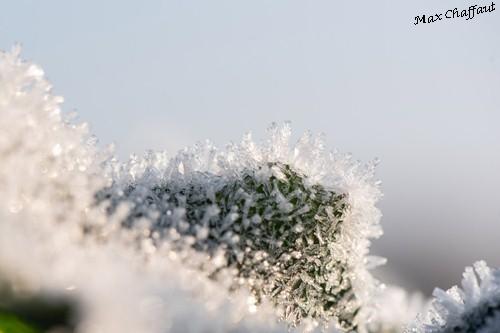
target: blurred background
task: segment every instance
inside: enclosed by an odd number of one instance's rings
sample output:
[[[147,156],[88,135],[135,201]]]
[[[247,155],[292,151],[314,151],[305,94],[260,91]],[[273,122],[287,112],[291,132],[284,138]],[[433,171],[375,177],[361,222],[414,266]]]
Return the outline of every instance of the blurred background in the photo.
[[[220,145],[237,140],[250,129],[257,138],[263,138],[269,122],[291,120],[296,136],[307,130],[325,133],[329,145],[365,161],[380,157],[378,176],[383,182],[384,200],[379,204],[383,212],[384,237],[374,242],[372,253],[387,257],[389,262],[381,271],[388,281],[430,294],[434,286],[446,288],[460,281],[462,269],[479,259],[486,259],[490,265],[500,266],[500,41],[500,11],[479,15],[472,20],[450,19],[431,24],[413,25],[415,16],[490,4],[454,0],[434,1],[264,1],[105,1],[89,0],[84,2],[3,0],[0,15],[0,49],[9,49],[15,43],[23,44],[23,57],[35,61],[44,68],[57,93],[65,97],[64,111],[77,111],[104,145],[116,141],[118,154],[124,159],[131,153],[141,154],[147,149],[168,150],[172,155],[180,148],[208,138]]]

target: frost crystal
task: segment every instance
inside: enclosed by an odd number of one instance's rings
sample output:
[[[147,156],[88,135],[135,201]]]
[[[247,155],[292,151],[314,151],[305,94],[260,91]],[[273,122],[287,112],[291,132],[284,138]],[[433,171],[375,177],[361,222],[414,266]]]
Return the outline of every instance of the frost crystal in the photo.
[[[375,205],[381,194],[373,175],[373,165],[361,165],[349,156],[326,151],[322,140],[307,134],[292,146],[289,125],[271,127],[269,142],[257,145],[248,134],[241,143],[218,149],[207,143],[184,150],[169,160],[165,153],[149,153],[143,158],[133,157],[126,163],[117,162],[109,153],[99,151],[85,124],[75,124],[60,113],[61,97],[54,97],[40,67],[19,59],[19,48],[10,53],[0,53],[0,277],[9,287],[9,298],[20,292],[36,298],[55,295],[76,304],[77,321],[72,323],[78,332],[285,332],[290,329],[276,319],[279,315],[299,330],[314,331],[321,324],[332,323],[332,329],[366,331],[366,323],[372,309],[372,295],[378,285],[369,272],[367,266],[375,260],[368,255],[370,239],[381,234],[379,225],[380,213]],[[0,316],[6,305],[0,302]]]
[[[500,332],[500,270],[491,270],[483,260],[475,263],[473,267],[467,267],[464,272],[461,287],[454,286],[446,291],[436,288],[433,294],[435,298],[430,309],[424,316],[420,316],[405,332],[412,333],[452,333],[456,332],[465,333],[495,333]]]

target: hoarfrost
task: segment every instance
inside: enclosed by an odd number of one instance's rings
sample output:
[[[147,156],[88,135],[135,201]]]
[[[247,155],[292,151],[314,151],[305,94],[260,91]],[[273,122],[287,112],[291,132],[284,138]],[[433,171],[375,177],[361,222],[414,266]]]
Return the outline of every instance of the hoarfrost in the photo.
[[[380,213],[374,205],[381,193],[373,179],[373,165],[365,166],[351,160],[350,156],[326,152],[322,140],[307,134],[294,145],[290,141],[290,126],[270,127],[270,139],[264,143],[253,142],[250,135],[246,135],[240,144],[233,144],[220,151],[208,142],[184,150],[160,168],[150,153],[143,160],[135,158],[120,168],[113,167],[115,183],[112,188],[100,193],[101,198],[110,199],[114,205],[125,202],[133,207],[124,225],[134,226],[136,219],[149,218],[152,230],[165,234],[162,238],[171,243],[169,232],[181,235],[181,242],[189,241],[193,248],[209,253],[221,250],[225,251],[225,266],[234,270],[236,285],[247,285],[258,299],[269,298],[282,309],[281,316],[293,325],[299,324],[302,318],[313,317],[324,323],[334,318],[344,329],[362,329],[369,314],[372,293],[378,286],[366,269],[369,238],[380,235],[379,221]],[[169,212],[177,212],[176,216],[169,216]],[[229,289],[237,287],[234,282]]]

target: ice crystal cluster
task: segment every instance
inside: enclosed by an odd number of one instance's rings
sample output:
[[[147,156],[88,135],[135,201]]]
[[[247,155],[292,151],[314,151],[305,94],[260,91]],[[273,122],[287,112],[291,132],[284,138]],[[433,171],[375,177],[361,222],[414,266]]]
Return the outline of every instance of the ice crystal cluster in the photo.
[[[496,269],[490,269],[483,260],[475,263],[473,267],[466,267],[461,284],[461,288],[454,286],[446,291],[436,288],[434,292],[435,299],[433,300],[432,305],[428,312],[420,316],[405,332],[410,333],[452,333],[456,332],[465,333],[495,333],[500,332],[500,270]]]
[[[320,138],[306,134],[295,144],[291,143],[289,125],[271,127],[268,141],[256,144],[248,134],[242,142],[219,149],[206,142],[184,150],[170,158],[164,153],[149,153],[143,158],[134,157],[124,163],[117,161],[109,151],[98,149],[86,126],[61,113],[62,98],[54,96],[42,70],[34,64],[20,60],[18,48],[0,54],[0,293],[0,319],[9,316],[31,323],[31,317],[14,305],[21,299],[43,299],[42,308],[62,303],[69,311],[57,328],[82,332],[261,332],[311,331],[317,329],[364,332],[372,310],[372,296],[379,286],[367,269],[378,261],[368,256],[370,238],[380,235],[379,212],[375,205],[381,193],[373,176],[373,165],[362,165],[347,155],[328,152]],[[31,328],[35,333],[43,328],[35,323]]]
[[[161,161],[163,155],[150,154],[144,161],[134,161],[117,173],[118,184],[97,196],[112,201],[111,213],[120,203],[127,202],[132,208],[123,223],[125,227],[143,226],[146,220],[151,231],[146,234],[153,244],[178,241],[219,261],[220,265],[210,274],[216,278],[219,269],[234,272],[229,288],[234,289],[242,285],[250,289],[258,302],[264,298],[270,299],[281,311],[281,316],[293,325],[299,324],[304,317],[326,322],[333,319],[344,329],[354,329],[358,324],[358,315],[364,315],[363,307],[369,303],[368,296],[376,285],[367,271],[364,263],[369,238],[379,234],[378,220],[379,214],[374,205],[379,193],[376,185],[371,182],[371,170],[364,169],[341,155],[330,155],[324,151],[319,141],[309,136],[304,136],[295,147],[289,147],[290,129],[286,126],[271,128],[271,141],[259,147],[247,136],[241,144],[219,151],[209,145],[200,145],[191,150],[183,151],[165,166],[151,170],[152,161]],[[137,164],[145,166],[144,171],[137,172]]]

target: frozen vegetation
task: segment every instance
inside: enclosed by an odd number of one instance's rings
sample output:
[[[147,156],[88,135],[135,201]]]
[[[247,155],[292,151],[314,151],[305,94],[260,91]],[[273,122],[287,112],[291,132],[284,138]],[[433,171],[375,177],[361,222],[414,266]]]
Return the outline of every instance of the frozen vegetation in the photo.
[[[423,297],[378,282],[368,270],[385,261],[369,255],[370,240],[381,235],[380,212],[376,206],[381,194],[372,163],[362,164],[349,155],[329,151],[321,138],[307,133],[292,143],[289,124],[271,126],[267,140],[256,143],[248,133],[241,142],[220,148],[206,142],[183,150],[171,156],[163,152],[153,152],[121,162],[114,157],[112,149],[99,149],[86,124],[76,122],[75,117],[61,112],[62,97],[54,96],[41,68],[20,59],[18,47],[10,52],[0,53],[0,332],[127,332],[317,332],[402,333],[406,324],[408,332],[498,332],[499,322],[498,274],[479,262],[475,267],[480,283],[470,268],[465,271],[463,289],[435,292],[437,298],[426,313]],[[412,323],[417,311],[423,313]]]
[[[405,333],[452,333],[456,332],[471,333],[495,333],[500,332],[500,270],[489,268],[483,260],[475,263],[473,267],[466,267],[461,284],[461,288],[454,286],[446,291],[436,288],[434,292],[435,299],[432,302],[429,310],[417,318],[417,320],[409,326]]]

